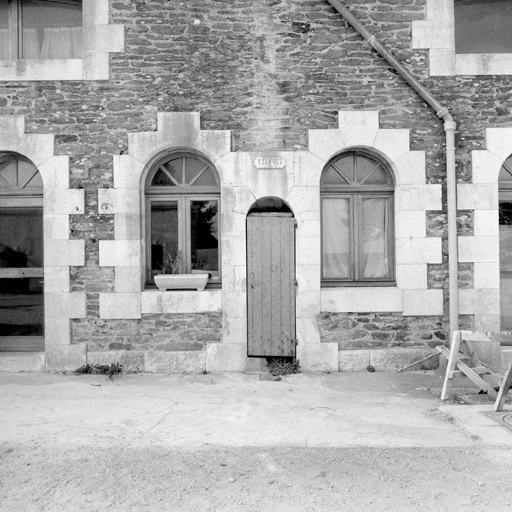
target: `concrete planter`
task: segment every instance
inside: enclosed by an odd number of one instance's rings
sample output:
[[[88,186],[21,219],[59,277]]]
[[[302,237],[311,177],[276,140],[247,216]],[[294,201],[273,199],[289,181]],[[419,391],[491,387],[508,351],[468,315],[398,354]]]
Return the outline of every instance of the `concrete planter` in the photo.
[[[198,291],[203,291],[208,281],[209,275],[208,273],[203,273],[197,274],[159,274],[154,276],[155,283],[160,290],[163,291],[175,289],[195,289]]]

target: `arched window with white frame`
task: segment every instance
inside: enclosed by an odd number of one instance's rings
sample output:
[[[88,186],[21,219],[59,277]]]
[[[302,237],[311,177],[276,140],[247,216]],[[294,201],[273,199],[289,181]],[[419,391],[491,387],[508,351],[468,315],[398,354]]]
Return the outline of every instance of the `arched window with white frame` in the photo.
[[[395,280],[394,247],[394,220],[393,209],[394,183],[391,171],[380,158],[366,150],[350,150],[342,153],[331,160],[324,169],[321,177],[322,253],[322,286],[338,286],[343,285],[354,286],[393,285]]]
[[[146,214],[146,253],[147,283],[153,283],[155,274],[159,273],[167,260],[174,259],[179,255],[179,273],[187,273],[206,272],[210,274],[209,284],[220,282],[220,183],[219,176],[212,163],[201,155],[190,151],[181,151],[168,154],[155,162],[150,169],[145,182]]]

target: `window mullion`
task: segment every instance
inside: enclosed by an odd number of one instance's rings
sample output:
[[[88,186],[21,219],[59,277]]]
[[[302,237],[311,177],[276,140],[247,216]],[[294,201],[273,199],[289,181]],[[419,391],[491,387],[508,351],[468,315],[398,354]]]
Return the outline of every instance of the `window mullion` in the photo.
[[[359,231],[360,227],[360,211],[361,207],[360,197],[356,195],[351,197],[351,230],[352,262],[351,268],[352,276],[352,280],[360,280],[360,263],[359,261],[360,249],[359,245],[360,241]]]
[[[191,234],[190,223],[190,199],[186,197],[179,198],[179,211],[178,209],[180,231],[179,229],[179,245],[183,258],[183,267],[182,271],[185,273],[190,273],[190,248],[191,242],[190,238]]]

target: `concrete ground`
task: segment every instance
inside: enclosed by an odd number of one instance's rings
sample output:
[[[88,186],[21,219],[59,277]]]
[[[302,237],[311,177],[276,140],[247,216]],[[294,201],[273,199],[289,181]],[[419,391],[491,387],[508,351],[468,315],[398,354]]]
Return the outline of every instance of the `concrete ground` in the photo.
[[[119,375],[111,381],[100,375],[0,374],[0,510],[337,510],[342,506],[347,510],[506,510],[512,504],[512,432],[506,428],[507,414],[512,415],[512,406],[507,403],[501,416],[492,415],[492,402],[461,382],[455,383],[455,399],[445,403],[438,400],[442,378],[431,371],[404,373],[349,373],[289,375],[278,381],[262,380],[260,374],[178,375]],[[410,465],[410,496],[389,490],[389,476]],[[439,471],[454,481],[436,498],[430,491]],[[158,479],[175,464],[182,468],[182,477],[189,477],[188,486],[174,478],[163,483]],[[471,471],[477,464],[476,493],[466,491],[468,473],[455,471],[457,465]],[[318,466],[319,475],[333,474],[330,486],[314,487],[311,471]],[[134,487],[128,485],[136,475],[146,475],[134,498]],[[268,494],[269,483],[278,481],[281,474],[283,490]],[[154,501],[165,490],[180,501]],[[456,396],[474,396],[478,405],[465,405]],[[212,479],[216,471],[224,471],[227,466],[236,466],[238,470]],[[372,477],[361,466],[364,460],[378,471]],[[363,486],[352,498],[348,490],[355,486]],[[302,462],[301,470],[291,476],[290,470]],[[272,465],[256,469],[271,456]],[[364,492],[369,492],[364,504],[357,501]],[[231,484],[246,481],[237,491]],[[363,470],[363,474],[354,481],[355,472]],[[297,485],[291,496],[288,487]],[[218,461],[229,458],[229,465]],[[105,476],[96,481],[99,472]]]

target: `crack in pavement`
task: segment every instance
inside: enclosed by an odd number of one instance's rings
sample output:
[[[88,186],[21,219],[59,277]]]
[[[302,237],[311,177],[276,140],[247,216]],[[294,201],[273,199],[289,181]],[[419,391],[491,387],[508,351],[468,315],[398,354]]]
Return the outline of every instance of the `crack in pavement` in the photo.
[[[168,416],[173,412],[174,406],[178,405],[177,404],[177,402],[174,402],[173,406],[172,406],[170,411],[166,413],[162,419],[160,420],[153,426],[143,433],[146,434],[155,428],[160,424],[165,421]]]

